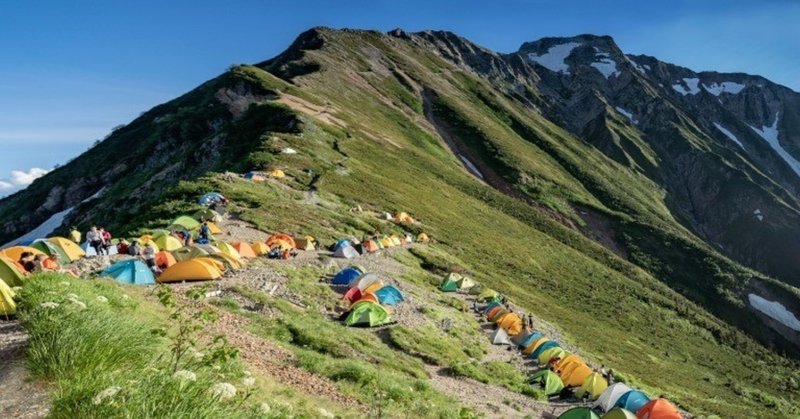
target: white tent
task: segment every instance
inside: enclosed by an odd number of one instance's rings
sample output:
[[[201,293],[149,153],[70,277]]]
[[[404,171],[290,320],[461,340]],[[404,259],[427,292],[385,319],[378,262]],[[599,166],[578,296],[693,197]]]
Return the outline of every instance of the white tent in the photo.
[[[334,252],[333,256],[337,258],[342,258],[351,259],[359,256],[358,251],[351,246],[342,246]]]
[[[492,343],[495,345],[510,345],[512,344],[506,331],[502,328],[498,327],[493,333],[490,338]]]
[[[623,383],[615,383],[607,388],[593,405],[593,407],[600,407],[605,413],[612,409],[617,401],[622,395],[631,390],[632,389]]]
[[[367,273],[359,277],[357,287],[362,291],[364,290],[374,283],[380,281],[380,278],[375,274],[371,273]]]

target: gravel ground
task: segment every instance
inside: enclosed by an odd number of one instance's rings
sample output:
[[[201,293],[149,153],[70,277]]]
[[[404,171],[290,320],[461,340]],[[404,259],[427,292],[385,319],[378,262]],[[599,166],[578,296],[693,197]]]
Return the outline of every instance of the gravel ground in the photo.
[[[24,363],[24,350],[27,343],[28,337],[20,323],[15,320],[0,320],[0,418],[42,418],[47,416],[49,412],[49,400],[47,387],[43,384],[32,382]]]

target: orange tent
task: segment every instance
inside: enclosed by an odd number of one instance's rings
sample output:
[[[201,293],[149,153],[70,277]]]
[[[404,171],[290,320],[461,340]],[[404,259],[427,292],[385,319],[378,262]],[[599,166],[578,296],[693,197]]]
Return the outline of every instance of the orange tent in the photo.
[[[257,256],[255,252],[251,246],[245,242],[232,242],[232,247],[238,251],[240,256],[246,258],[254,258]]]
[[[172,266],[177,263],[176,259],[174,257],[170,252],[166,251],[160,251],[155,254],[156,263],[159,268],[164,269],[168,268]]]
[[[557,372],[565,386],[581,386],[587,378],[592,374],[592,369],[578,356],[573,354],[566,357],[558,362],[555,367]]]
[[[638,419],[681,419],[681,415],[678,409],[671,403],[665,399],[659,398],[650,401],[635,413]]]
[[[519,334],[522,330],[522,320],[517,314],[513,313],[509,313],[504,316],[498,321],[495,322],[506,331],[509,336],[515,336]]]
[[[157,281],[160,283],[202,280],[209,280],[218,279],[222,276],[222,272],[220,271],[216,261],[206,258],[197,258],[187,260],[177,263],[166,270],[159,276]]]
[[[371,293],[367,293],[369,294],[362,294],[360,299],[355,302],[351,305],[351,307],[363,301],[369,301],[378,304],[379,302],[378,298],[373,294]]]
[[[296,243],[290,235],[278,233],[279,234],[274,234],[267,238],[268,239],[264,242],[271,247],[275,244],[281,244],[280,241],[283,241],[291,245],[291,248],[297,248]]]
[[[26,252],[30,252],[34,255],[44,254],[43,252],[35,248],[26,246],[14,246],[0,251],[0,255],[5,257],[14,261],[18,261],[22,253]]]
[[[489,321],[493,321],[500,316],[508,312],[503,306],[498,306],[488,310],[490,311],[486,313],[486,316]]]
[[[362,243],[362,248],[366,251],[371,253],[379,250],[379,247],[375,241],[371,240],[366,240],[366,241]]]
[[[266,243],[262,242],[255,242],[251,243],[251,248],[256,255],[259,256],[264,255],[269,253],[269,247]]]

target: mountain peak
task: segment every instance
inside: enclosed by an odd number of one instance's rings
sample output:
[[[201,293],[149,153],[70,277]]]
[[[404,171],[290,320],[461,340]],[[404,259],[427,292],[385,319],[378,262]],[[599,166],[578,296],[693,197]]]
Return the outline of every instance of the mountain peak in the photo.
[[[535,41],[523,43],[517,53],[529,61],[556,73],[568,75],[574,73],[572,66],[579,67],[594,67],[590,74],[598,72],[606,79],[620,75],[625,60],[625,56],[610,36],[604,35],[600,36],[588,34],[584,34],[571,37],[548,37]]]

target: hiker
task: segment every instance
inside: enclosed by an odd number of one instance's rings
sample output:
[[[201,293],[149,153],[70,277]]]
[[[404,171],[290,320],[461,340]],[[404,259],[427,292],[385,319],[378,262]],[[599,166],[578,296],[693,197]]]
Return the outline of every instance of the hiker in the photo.
[[[160,273],[160,270],[157,265],[155,255],[156,252],[154,246],[144,246],[141,253],[141,256],[147,266],[156,274]]]
[[[110,253],[108,249],[112,246],[112,237],[111,233],[107,230],[101,227],[99,230],[100,232],[103,243],[103,248],[105,251],[106,255],[109,255]]]
[[[22,253],[21,254],[18,263],[22,266],[25,271],[24,274],[28,275],[28,274],[32,273],[36,270],[36,266],[33,253],[27,251]]]
[[[102,255],[103,247],[102,235],[98,230],[96,226],[92,226],[90,230],[87,232],[86,236],[88,243],[95,251],[97,256]]]
[[[609,386],[615,383],[615,375],[613,369],[609,369],[605,377],[607,381]]]
[[[128,246],[127,250],[127,254],[131,256],[139,256],[141,252],[141,247],[138,241],[139,240],[133,240],[133,242]]]
[[[123,255],[128,254],[129,243],[127,240],[123,239],[118,243],[117,248],[117,253]]]
[[[204,220],[199,230],[198,243],[203,244],[208,244],[210,240],[210,229],[207,222],[205,221]]]
[[[225,175],[225,181],[229,183],[235,182],[234,181],[233,173],[229,172],[226,172]]]
[[[81,244],[81,240],[82,236],[81,232],[74,226],[73,225],[69,234],[69,238],[74,242],[79,245]]]
[[[41,265],[42,263],[42,271],[50,271],[59,272],[62,270],[59,264],[57,255],[50,255],[42,260]]]
[[[43,254],[36,254],[33,260],[34,266],[34,271],[37,272],[43,272],[47,270],[44,266],[44,262],[47,258],[47,255]]]

